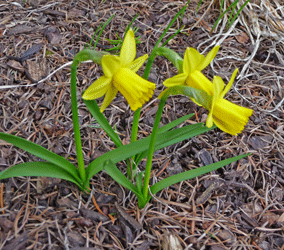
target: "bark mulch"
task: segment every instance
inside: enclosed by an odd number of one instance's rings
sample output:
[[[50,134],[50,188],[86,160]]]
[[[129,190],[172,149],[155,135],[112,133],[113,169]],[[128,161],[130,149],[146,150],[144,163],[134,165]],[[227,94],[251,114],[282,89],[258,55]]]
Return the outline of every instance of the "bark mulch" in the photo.
[[[155,152],[153,170],[153,182],[173,174],[205,165],[244,153],[252,153],[249,157],[206,175],[174,185],[158,193],[144,209],[139,209],[134,195],[117,184],[104,172],[97,174],[91,181],[92,192],[84,195],[77,187],[66,181],[50,178],[28,177],[11,178],[1,182],[0,197],[0,250],[33,249],[197,249],[223,250],[228,249],[284,249],[284,199],[284,106],[284,53],[283,49],[284,11],[282,1],[251,0],[229,30],[226,26],[230,13],[226,14],[214,31],[210,32],[219,15],[219,1],[204,0],[196,14],[197,0],[192,0],[181,20],[177,21],[169,31],[168,37],[183,25],[182,32],[167,45],[182,55],[187,47],[193,47],[207,54],[214,45],[221,44],[221,48],[214,62],[203,73],[211,79],[215,75],[220,75],[227,83],[235,67],[240,69],[233,88],[227,95],[227,99],[237,104],[254,109],[254,113],[242,134],[233,137],[218,129]],[[70,91],[70,64],[75,54],[84,48],[99,25],[115,13],[115,16],[105,30],[99,42],[99,49],[103,50],[112,47],[106,39],[116,39],[116,34],[122,37],[126,26],[138,12],[139,16],[133,25],[139,28],[142,43],[137,46],[137,56],[150,52],[159,37],[169,22],[184,5],[186,1],[93,1],[9,0],[0,2],[0,131],[16,135],[34,142],[76,163],[76,157],[72,125]],[[100,67],[91,63],[83,63],[78,70],[78,99],[85,164],[115,147],[103,130],[98,127],[82,101],[80,93],[102,74]],[[162,82],[178,72],[165,58],[159,57],[155,60],[149,79],[157,84],[157,88],[153,98],[142,108],[139,137],[147,136],[151,131],[158,103],[157,96],[164,88]],[[104,113],[126,144],[129,140],[133,114],[122,95],[118,95]],[[195,112],[195,117],[186,123],[206,120],[207,112],[184,97],[172,97],[167,101],[162,120],[165,124],[188,113]],[[34,156],[0,140],[0,171],[16,164],[36,160]],[[126,166],[122,163],[118,166],[125,172]],[[224,0],[227,7],[234,1]],[[144,161],[139,168],[143,171]]]

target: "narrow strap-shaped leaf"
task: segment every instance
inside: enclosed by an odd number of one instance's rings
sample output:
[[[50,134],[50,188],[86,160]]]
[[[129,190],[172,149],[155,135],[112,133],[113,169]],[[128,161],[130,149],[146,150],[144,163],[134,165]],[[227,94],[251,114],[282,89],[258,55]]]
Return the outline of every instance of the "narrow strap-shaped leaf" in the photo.
[[[193,113],[186,115],[175,120],[165,125],[158,129],[158,134],[160,134],[169,130],[179,125],[183,122],[189,119],[193,116],[194,116],[194,113]]]
[[[155,194],[160,191],[166,187],[167,187],[185,180],[191,179],[196,177],[207,173],[217,169],[248,156],[250,154],[245,154],[223,160],[222,161],[207,165],[208,166],[201,167],[187,171],[168,177],[151,186],[151,190],[152,194]]]
[[[94,100],[84,100],[83,98],[83,100],[86,105],[88,109],[92,115],[104,130],[112,140],[115,144],[118,147],[123,145],[117,133],[115,133],[115,132],[111,126],[108,121],[102,113],[101,113],[96,101]]]
[[[143,172],[139,172],[136,177],[136,182],[137,188],[141,193],[142,191],[142,187],[143,181],[142,183],[143,179],[144,171]]]
[[[103,165],[106,160],[111,159],[114,164],[120,161],[124,160],[142,152],[148,149],[150,140],[150,136],[146,138],[142,139],[120,147],[108,152],[101,156],[96,159],[90,163],[86,170],[87,180],[90,180],[92,177],[94,175],[102,170],[103,170]],[[175,141],[171,144],[179,142],[185,139],[189,128],[191,131],[193,125],[189,125],[182,128],[175,129],[174,131],[168,131],[162,134],[157,135],[156,145],[155,150],[162,148],[163,145],[172,145],[167,143],[170,141]],[[203,129],[199,130],[198,132],[202,133],[202,131],[206,132],[216,127],[213,126],[212,128],[206,128],[205,125]],[[176,138],[179,132],[184,136]],[[202,124],[197,126],[202,126]]]
[[[175,120],[165,125],[158,129],[158,134],[161,134],[172,129],[173,128],[177,126],[183,122],[191,118],[194,114],[192,113],[193,114],[189,114]],[[138,155],[136,155],[135,159],[134,159],[136,163],[139,163],[145,156],[142,157],[142,159],[139,153]],[[143,153],[144,152],[140,153],[143,154]],[[134,121],[133,122],[134,124]]]
[[[8,168],[1,172],[0,173],[0,179],[4,179],[13,177],[26,176],[41,176],[57,178],[63,179],[74,183],[80,187],[81,189],[81,185],[71,174],[54,164],[46,162],[41,162],[37,161],[39,162],[28,162],[19,164]]]
[[[62,157],[48,150],[41,146],[34,143],[13,135],[7,134],[0,132],[0,139],[1,139],[18,147],[42,159],[52,163],[56,165],[60,168],[63,169],[68,172],[79,182],[81,181],[79,177],[78,169],[71,163]]]
[[[216,126],[214,125],[210,128],[206,127],[203,123],[199,123],[195,124],[180,128],[179,131],[173,130],[171,134],[171,137],[168,141],[165,137],[163,140],[161,139],[160,138],[161,142],[157,144],[156,145],[155,150],[159,150],[160,149],[171,145],[182,141],[193,137],[204,133],[216,128]],[[165,133],[161,135],[162,137]],[[195,126],[195,128],[193,127],[190,126]]]
[[[117,167],[111,160],[108,160],[104,162],[104,170],[118,183],[126,188],[131,191],[138,196],[140,196],[142,199],[142,193],[138,191],[137,187],[124,175],[121,172]]]
[[[158,134],[155,146],[155,151],[156,151],[165,147],[193,137],[211,130],[212,129],[216,128],[215,126],[211,128],[207,128],[203,123],[199,123],[191,125],[190,125],[183,127],[182,128],[173,130],[170,135],[168,133]],[[141,160],[147,156],[147,153],[148,149],[139,154],[139,157],[136,157],[136,164],[138,164]]]

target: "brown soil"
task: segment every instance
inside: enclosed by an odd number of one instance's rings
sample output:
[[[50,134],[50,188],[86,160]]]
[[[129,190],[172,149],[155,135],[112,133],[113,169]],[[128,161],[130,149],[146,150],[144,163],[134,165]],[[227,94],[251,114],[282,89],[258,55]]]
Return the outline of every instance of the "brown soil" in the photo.
[[[157,152],[154,157],[153,176],[160,180],[175,172],[184,171],[244,153],[252,153],[249,157],[206,175],[174,185],[157,194],[144,209],[139,209],[134,195],[114,182],[104,171],[98,174],[91,180],[92,192],[86,195],[69,182],[51,178],[25,177],[11,178],[1,182],[0,237],[0,249],[140,249],[209,249],[213,250],[232,249],[284,249],[283,225],[284,217],[284,116],[283,101],[284,95],[283,6],[280,1],[251,0],[251,5],[246,7],[230,29],[226,29],[229,12],[211,34],[210,30],[219,16],[219,5],[213,1],[205,0],[196,14],[198,0],[190,3],[182,19],[175,23],[170,31],[170,35],[183,25],[182,32],[167,45],[182,55],[187,47],[193,47],[206,54],[217,43],[221,43],[221,48],[213,64],[204,71],[207,76],[220,75],[227,83],[236,66],[240,69],[238,78],[226,98],[235,103],[255,110],[242,135],[231,136],[217,129]],[[103,33],[98,45],[101,50],[112,47],[104,38],[116,39],[116,34],[122,37],[126,26],[138,12],[139,16],[133,25],[139,28],[142,43],[137,46],[137,55],[149,54],[155,43],[168,23],[184,5],[186,1],[88,1],[51,1],[19,0],[0,2],[0,131],[16,135],[34,142],[76,163],[76,154],[73,136],[70,91],[70,64],[75,54],[84,48],[99,25],[115,13],[114,17]],[[91,63],[83,63],[78,70],[78,88],[79,110],[85,164],[115,147],[103,130],[97,127],[81,98],[81,93],[102,74],[100,67]],[[149,80],[156,83],[157,88],[153,98],[142,110],[139,137],[148,135],[153,124],[158,103],[157,96],[164,88],[162,82],[178,72],[164,57],[157,57],[154,63]],[[129,142],[133,113],[122,96],[118,95],[104,113],[116,128],[125,143]],[[196,116],[188,122],[205,121],[207,112],[184,97],[169,98],[161,122],[165,124],[188,113],[196,112]],[[16,164],[36,160],[37,158],[0,140],[0,171]],[[119,167],[125,172],[126,166],[122,162]],[[227,6],[232,2],[225,0]]]

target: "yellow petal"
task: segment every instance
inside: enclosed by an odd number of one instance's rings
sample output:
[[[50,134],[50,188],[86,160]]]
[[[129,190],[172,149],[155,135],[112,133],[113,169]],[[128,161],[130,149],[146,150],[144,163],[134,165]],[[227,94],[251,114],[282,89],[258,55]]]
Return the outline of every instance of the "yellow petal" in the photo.
[[[106,77],[112,77],[115,73],[120,67],[121,65],[121,61],[119,57],[118,56],[110,55],[104,55],[102,59],[102,65],[103,71]]]
[[[232,103],[224,99],[219,99],[214,106],[213,117],[214,122],[218,128],[219,128],[223,131],[232,135],[236,135],[237,133],[241,133],[248,121],[250,116],[252,115],[253,111],[252,109],[245,108]]]
[[[148,81],[144,79],[132,71],[131,69],[127,68],[120,68],[114,76],[113,79],[113,84],[122,94],[126,99],[129,104],[131,109],[134,111],[141,107],[147,101],[151,98],[154,92],[155,86],[155,84]]]
[[[192,48],[187,48],[185,53],[183,65],[183,72],[186,73],[191,73],[198,69],[198,65],[204,60],[204,56],[199,53],[196,49]]]
[[[211,61],[215,58],[216,54],[217,54],[220,47],[219,45],[217,46],[215,46],[207,55],[200,63],[197,67],[197,70],[201,71],[209,65]]]
[[[212,82],[199,71],[198,72],[197,70],[190,74],[189,74],[186,80],[186,84],[191,87],[198,89],[204,90],[207,94],[212,96],[213,94],[213,86]]]
[[[217,76],[214,76],[213,81],[213,103],[215,98],[215,101],[220,98],[220,94],[221,94],[223,90],[225,85],[221,77]]]
[[[138,58],[131,63],[129,67],[132,71],[136,73],[138,70],[143,64],[147,59],[148,57],[148,55],[146,54]]]
[[[107,91],[110,86],[111,80],[112,79],[105,76],[102,76],[91,85],[84,93],[82,97],[83,99],[88,100],[93,100],[98,98],[104,95]]]
[[[238,71],[238,69],[234,69],[236,70],[234,71],[229,82],[226,86],[224,90],[222,92],[220,96],[220,98],[223,98],[225,95],[230,89],[234,81]]]
[[[109,105],[112,101],[116,95],[118,91],[115,87],[111,85],[108,90],[105,97],[102,105],[100,109],[101,113],[102,112],[106,109],[105,108],[109,106]]]
[[[188,74],[184,73],[183,73],[176,75],[173,77],[167,79],[163,82],[164,86],[169,87],[175,86],[178,85],[185,85],[187,77],[188,77]]]
[[[212,99],[211,108],[207,118],[206,125],[209,128],[213,126],[213,116],[215,103],[220,99],[220,94],[224,88],[224,84],[225,85],[222,79],[218,76],[214,76],[213,83],[213,95]]]
[[[123,66],[128,68],[135,58],[136,54],[136,45],[134,33],[132,29],[129,29],[129,30],[126,35],[123,42],[120,54],[120,58]]]

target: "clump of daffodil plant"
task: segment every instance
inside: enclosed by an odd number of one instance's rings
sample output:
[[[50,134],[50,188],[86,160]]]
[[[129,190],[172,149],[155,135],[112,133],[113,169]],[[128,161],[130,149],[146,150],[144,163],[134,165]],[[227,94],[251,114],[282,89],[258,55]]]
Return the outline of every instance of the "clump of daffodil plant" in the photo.
[[[213,83],[201,72],[214,58],[219,50],[219,46],[214,47],[205,57],[193,48],[187,48],[183,59],[176,53],[170,49],[165,47],[166,42],[159,46],[162,40],[173,23],[185,10],[185,5],[170,23],[156,43],[149,57],[145,55],[136,59],[136,45],[135,34],[131,28],[127,27],[123,42],[116,47],[121,48],[119,55],[113,55],[108,52],[98,51],[89,47],[76,54],[71,67],[71,93],[73,125],[77,156],[77,167],[67,160],[36,144],[13,135],[0,133],[0,138],[46,161],[39,161],[22,163],[9,168],[0,173],[0,179],[18,176],[44,176],[61,178],[74,183],[84,192],[88,192],[90,180],[96,173],[104,170],[117,182],[137,195],[138,207],[143,208],[155,194],[164,188],[179,182],[210,172],[247,156],[248,154],[238,156],[168,177],[150,186],[150,178],[154,151],[206,132],[217,127],[233,136],[242,131],[252,113],[251,109],[241,107],[224,99],[225,94],[230,90],[237,73],[236,69],[226,87],[220,76],[213,77]],[[95,159],[85,167],[82,150],[78,114],[78,110],[76,84],[77,68],[80,62],[90,60],[102,66],[104,74],[87,88],[82,97],[89,111],[115,144],[117,148]],[[155,88],[155,83],[149,82],[148,78],[155,56],[164,56],[174,64],[178,70],[179,74],[166,80],[163,84],[167,87],[159,96],[160,100],[151,135],[137,141],[137,134],[141,108],[153,95]],[[162,112],[167,99],[171,95],[186,95],[197,104],[206,108],[209,112],[206,124],[197,123],[174,129],[178,125],[190,118],[193,114],[186,115],[164,126],[159,128]],[[130,107],[134,112],[131,140],[130,144],[124,145],[119,137],[102,113],[108,107],[119,91],[124,96]],[[116,162],[127,161],[127,173],[126,177],[117,167]],[[145,171],[138,171],[139,162],[147,157]],[[139,69],[148,58],[143,77],[136,73]],[[95,99],[102,97],[105,96],[100,108]],[[110,21],[111,17],[102,28]],[[96,41],[97,45],[100,34]]]

